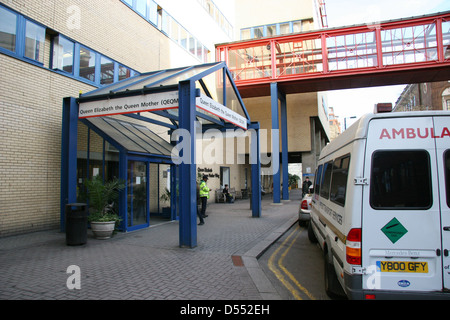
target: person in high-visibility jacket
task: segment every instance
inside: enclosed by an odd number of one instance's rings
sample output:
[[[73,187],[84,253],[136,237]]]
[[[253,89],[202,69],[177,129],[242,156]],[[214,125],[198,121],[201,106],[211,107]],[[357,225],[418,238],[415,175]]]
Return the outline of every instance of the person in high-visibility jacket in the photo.
[[[199,225],[203,225],[204,223],[203,218],[207,218],[206,211],[207,201],[209,198],[209,194],[210,190],[207,185],[206,183],[208,179],[209,178],[205,175],[204,175],[199,187],[199,195],[201,202],[201,210],[199,218],[200,218],[200,222]]]

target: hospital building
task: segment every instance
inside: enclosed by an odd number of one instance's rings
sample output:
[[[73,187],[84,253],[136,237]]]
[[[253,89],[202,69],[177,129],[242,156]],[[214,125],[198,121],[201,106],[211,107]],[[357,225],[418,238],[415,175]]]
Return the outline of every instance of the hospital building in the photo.
[[[258,151],[279,163],[280,171],[287,172],[287,164],[301,164],[303,178],[312,174],[321,149],[330,140],[326,93],[318,92],[287,95],[287,111],[280,120],[281,128],[287,127],[288,163],[280,161],[271,151],[272,124],[270,96],[240,97],[231,74],[216,49],[216,45],[310,31],[324,28],[324,1],[318,0],[154,0],[113,0],[97,1],[75,0],[0,0],[0,130],[2,137],[0,144],[0,237],[64,227],[64,207],[67,202],[81,202],[85,180],[100,174],[106,181],[116,176],[126,180],[128,186],[120,199],[121,230],[127,232],[148,227],[161,222],[180,219],[182,192],[187,188],[179,186],[181,177],[193,177],[193,172],[179,165],[173,155],[175,141],[172,135],[190,119],[195,121],[195,128],[200,127],[202,139],[192,138],[198,158],[212,156],[223,148],[222,161],[204,161],[195,167],[195,179],[209,175],[210,201],[221,201],[219,190],[228,183],[237,198],[248,199],[254,190],[255,183],[268,192],[272,192],[274,180],[268,165],[262,163],[260,170],[251,164],[251,143],[244,149],[235,148],[235,140],[241,131],[256,129],[260,134]],[[208,101],[208,106],[196,105],[191,116],[178,106],[185,97],[182,90],[189,79],[197,85],[187,97]],[[235,135],[228,139],[213,139],[207,135],[207,128],[218,128],[223,132],[231,128]],[[130,103],[142,95],[159,99]],[[207,107],[214,107],[227,115],[216,114]],[[230,145],[235,152],[227,159]]]

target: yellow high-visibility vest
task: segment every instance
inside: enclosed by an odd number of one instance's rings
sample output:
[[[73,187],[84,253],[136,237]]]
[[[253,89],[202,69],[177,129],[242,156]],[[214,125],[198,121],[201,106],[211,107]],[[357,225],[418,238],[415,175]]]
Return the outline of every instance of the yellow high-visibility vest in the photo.
[[[201,197],[205,197],[209,199],[209,193],[210,189],[207,186],[205,181],[203,181],[200,183],[199,192],[199,196]]]

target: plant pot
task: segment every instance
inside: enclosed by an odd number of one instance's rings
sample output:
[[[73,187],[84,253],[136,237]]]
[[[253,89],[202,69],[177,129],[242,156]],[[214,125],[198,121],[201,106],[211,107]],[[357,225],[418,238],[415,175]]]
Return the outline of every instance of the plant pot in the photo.
[[[93,232],[95,238],[98,239],[103,240],[111,238],[113,231],[114,233],[115,225],[116,221],[111,221],[107,222],[91,222],[91,228]]]

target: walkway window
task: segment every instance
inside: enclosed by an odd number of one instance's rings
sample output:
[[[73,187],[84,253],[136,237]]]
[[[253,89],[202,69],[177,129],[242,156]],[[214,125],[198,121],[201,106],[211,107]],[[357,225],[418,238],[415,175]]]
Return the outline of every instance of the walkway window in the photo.
[[[80,66],[79,73],[80,77],[84,78],[93,82],[95,82],[95,74],[96,56],[95,52],[90,51],[90,50],[83,47],[81,47],[80,50]]]
[[[32,59],[41,63],[44,63],[44,55],[45,33],[45,28],[38,25],[30,21],[26,21],[26,30],[25,53],[25,57]]]
[[[0,47],[11,51],[15,52],[16,36],[17,20],[17,16],[11,12],[5,9],[0,7]]]

